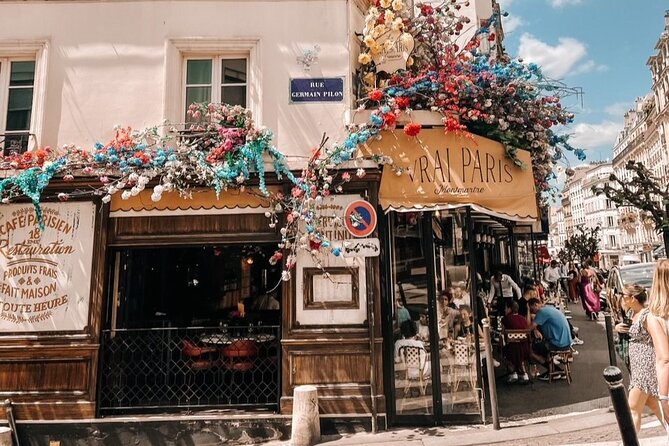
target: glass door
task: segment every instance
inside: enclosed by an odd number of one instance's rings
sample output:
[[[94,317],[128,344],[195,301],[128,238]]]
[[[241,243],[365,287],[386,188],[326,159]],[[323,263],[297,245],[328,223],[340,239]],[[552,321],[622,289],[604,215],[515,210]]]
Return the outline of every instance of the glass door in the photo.
[[[437,342],[437,352],[433,355],[438,366],[435,373],[439,373],[438,387],[442,418],[447,420],[468,415],[476,416],[482,414],[478,367],[479,362],[478,346],[472,304],[472,291],[469,286],[470,268],[469,241],[466,233],[465,224],[467,217],[465,211],[440,212],[431,213],[432,244],[434,253],[435,311]]]
[[[466,212],[393,213],[389,218],[391,237],[391,279],[394,287],[393,324],[393,395],[396,419],[400,422],[424,418],[432,422],[451,421],[455,419],[480,419],[481,410],[478,343],[469,281],[470,273],[468,242],[465,230]]]

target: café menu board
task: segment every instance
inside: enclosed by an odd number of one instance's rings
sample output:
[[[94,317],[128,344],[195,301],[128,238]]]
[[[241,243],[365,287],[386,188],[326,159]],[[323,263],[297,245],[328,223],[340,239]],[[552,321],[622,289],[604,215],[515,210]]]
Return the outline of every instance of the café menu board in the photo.
[[[44,230],[40,231],[34,207],[30,204],[14,204],[0,205],[0,333],[55,331],[82,331],[88,323],[95,214],[95,205],[91,202],[42,204]]]

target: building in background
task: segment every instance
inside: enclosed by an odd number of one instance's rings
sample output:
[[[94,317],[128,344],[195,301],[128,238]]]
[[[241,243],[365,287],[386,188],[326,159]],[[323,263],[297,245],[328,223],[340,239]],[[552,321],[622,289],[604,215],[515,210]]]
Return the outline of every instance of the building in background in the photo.
[[[617,211],[615,205],[604,196],[599,196],[592,193],[592,188],[606,181],[613,170],[610,161],[578,166],[574,169],[574,175],[568,179],[562,191],[561,208],[554,209],[550,214],[556,219],[551,222],[551,235],[555,253],[561,249],[568,238],[578,233],[577,228],[600,228],[600,266],[604,268],[610,267],[620,254],[620,236],[617,219]]]
[[[669,10],[665,15],[665,28],[660,35],[655,47],[656,53],[647,60],[651,72],[653,83],[651,92],[635,101],[634,107],[625,114],[624,126],[617,139],[614,148],[613,168],[616,175],[622,178],[629,178],[630,173],[624,168],[628,161],[637,161],[644,164],[663,185],[669,181],[669,101]],[[619,225],[621,229],[621,245],[626,253],[639,256],[643,260],[651,260],[659,255],[664,255],[661,239],[651,220],[644,212],[632,207],[619,207],[618,212]]]

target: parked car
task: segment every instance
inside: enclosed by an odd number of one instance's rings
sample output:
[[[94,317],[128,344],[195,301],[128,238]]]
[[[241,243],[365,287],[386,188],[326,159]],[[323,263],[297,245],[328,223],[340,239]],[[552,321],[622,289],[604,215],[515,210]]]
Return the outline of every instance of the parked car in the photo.
[[[635,283],[640,285],[649,290],[651,286],[656,265],[653,261],[646,263],[639,263],[622,266],[615,266],[610,271],[604,288],[602,293],[608,307],[615,321],[619,321],[622,316],[620,304],[620,300],[625,285]]]

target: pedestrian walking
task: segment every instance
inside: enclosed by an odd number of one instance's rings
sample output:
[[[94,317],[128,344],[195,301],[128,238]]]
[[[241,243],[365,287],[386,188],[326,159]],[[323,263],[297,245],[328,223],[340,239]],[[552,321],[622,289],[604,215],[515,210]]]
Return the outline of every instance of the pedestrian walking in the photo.
[[[583,268],[580,272],[580,291],[583,307],[587,315],[591,320],[596,321],[598,318],[601,305],[599,294],[595,290],[599,288],[599,279],[593,267],[593,261],[589,258],[584,264]]]
[[[650,293],[650,298],[649,309],[650,315],[647,320],[647,327],[652,339],[655,350],[656,360],[656,372],[657,374],[660,408],[663,413],[663,418],[667,421],[669,414],[669,369],[669,259],[664,259],[659,261],[656,268]],[[665,421],[665,429],[667,424]]]
[[[662,417],[658,402],[658,385],[655,365],[656,361],[652,340],[647,328],[647,320],[649,312],[645,306],[647,299],[647,294],[644,288],[637,284],[627,284],[624,290],[621,303],[624,310],[632,313],[631,319],[627,319],[616,325],[615,329],[618,333],[629,336],[630,381],[628,399],[636,431],[640,432],[641,420],[644,407],[648,407],[662,421]]]

